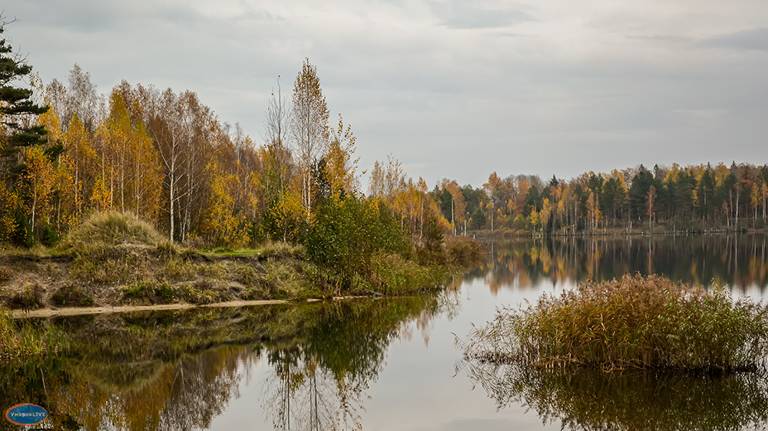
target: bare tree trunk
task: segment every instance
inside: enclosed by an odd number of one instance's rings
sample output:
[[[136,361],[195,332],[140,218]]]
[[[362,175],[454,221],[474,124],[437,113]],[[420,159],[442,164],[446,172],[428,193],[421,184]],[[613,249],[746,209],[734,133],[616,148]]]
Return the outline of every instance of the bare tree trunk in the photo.
[[[175,180],[173,163],[172,165],[170,174],[169,191],[169,240],[172,244],[174,240],[174,199],[175,201],[174,190]]]

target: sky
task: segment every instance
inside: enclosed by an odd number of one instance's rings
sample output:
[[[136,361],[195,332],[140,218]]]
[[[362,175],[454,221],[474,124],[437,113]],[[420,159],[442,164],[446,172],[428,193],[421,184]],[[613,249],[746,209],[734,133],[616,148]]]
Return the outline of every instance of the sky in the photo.
[[[316,1],[181,0],[177,1],[23,0],[2,6],[4,16],[17,19],[4,33],[47,83],[54,78],[65,81],[72,64],[79,64],[105,94],[121,80],[195,92],[224,122],[237,123],[258,142],[263,140],[266,103],[279,75],[283,91],[289,91],[305,57],[315,64],[333,118],[341,112],[357,136],[361,170],[390,155],[400,159],[411,177],[424,177],[431,185],[445,177],[480,186],[494,170],[500,175],[529,174],[570,178],[586,171],[602,171],[655,163],[768,162],[768,3],[764,0],[630,0],[416,1]]]

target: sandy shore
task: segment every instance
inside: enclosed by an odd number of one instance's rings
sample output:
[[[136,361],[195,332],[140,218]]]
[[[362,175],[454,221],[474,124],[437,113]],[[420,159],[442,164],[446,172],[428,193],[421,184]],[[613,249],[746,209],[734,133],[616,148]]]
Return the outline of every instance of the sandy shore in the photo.
[[[249,307],[250,306],[255,306],[322,301],[319,299],[308,299],[299,302],[295,301],[281,300],[242,300],[199,305],[182,303],[170,304],[117,306],[57,308],[57,309],[46,308],[27,311],[21,310],[14,310],[10,313],[13,318],[42,318],[64,316],[70,316],[87,315],[111,313],[122,313],[144,311],[156,311],[183,310],[197,308]],[[358,296],[346,296],[344,297],[336,297],[331,300],[343,300],[359,298],[367,298]]]

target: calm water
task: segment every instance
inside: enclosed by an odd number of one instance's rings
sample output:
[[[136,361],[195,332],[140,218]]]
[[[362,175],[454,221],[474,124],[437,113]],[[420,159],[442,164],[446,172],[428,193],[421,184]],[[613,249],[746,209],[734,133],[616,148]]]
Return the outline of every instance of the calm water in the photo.
[[[716,277],[730,286],[735,295],[762,299],[768,284],[767,238],[762,236],[731,237],[684,237],[653,239],[497,243],[490,246],[487,262],[454,282],[446,295],[431,297],[305,305],[81,317],[53,320],[71,353],[42,364],[30,364],[25,370],[0,371],[0,408],[18,402],[35,401],[51,409],[54,429],[115,429],[314,430],[345,429],[383,430],[620,429],[762,429],[768,426],[768,379],[750,375],[713,378],[632,374],[609,376],[591,373],[551,374],[500,368],[480,368],[464,363],[456,338],[465,336],[473,326],[490,320],[498,306],[511,306],[573,286],[578,280],[611,278],[629,272],[653,272],[694,283],[706,283]]]

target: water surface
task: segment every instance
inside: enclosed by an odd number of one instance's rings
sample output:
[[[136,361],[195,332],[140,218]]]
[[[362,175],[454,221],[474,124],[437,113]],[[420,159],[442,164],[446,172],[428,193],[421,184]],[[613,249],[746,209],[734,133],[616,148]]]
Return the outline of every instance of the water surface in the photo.
[[[542,374],[528,370],[474,367],[464,363],[456,340],[468,334],[473,325],[489,321],[498,307],[513,306],[571,287],[580,280],[613,278],[626,273],[658,273],[691,283],[708,284],[714,277],[729,285],[735,295],[763,299],[768,279],[765,236],[691,236],[600,240],[524,241],[491,244],[486,262],[454,281],[444,296],[350,301],[329,304],[281,305],[246,308],[86,316],[51,320],[68,344],[66,355],[19,370],[0,370],[0,401],[3,409],[17,402],[36,402],[49,408],[55,429],[118,429],[311,430],[348,429],[380,430],[637,429],[757,429],[768,427],[768,379],[750,374],[717,378],[636,374],[608,376],[597,373]]]

